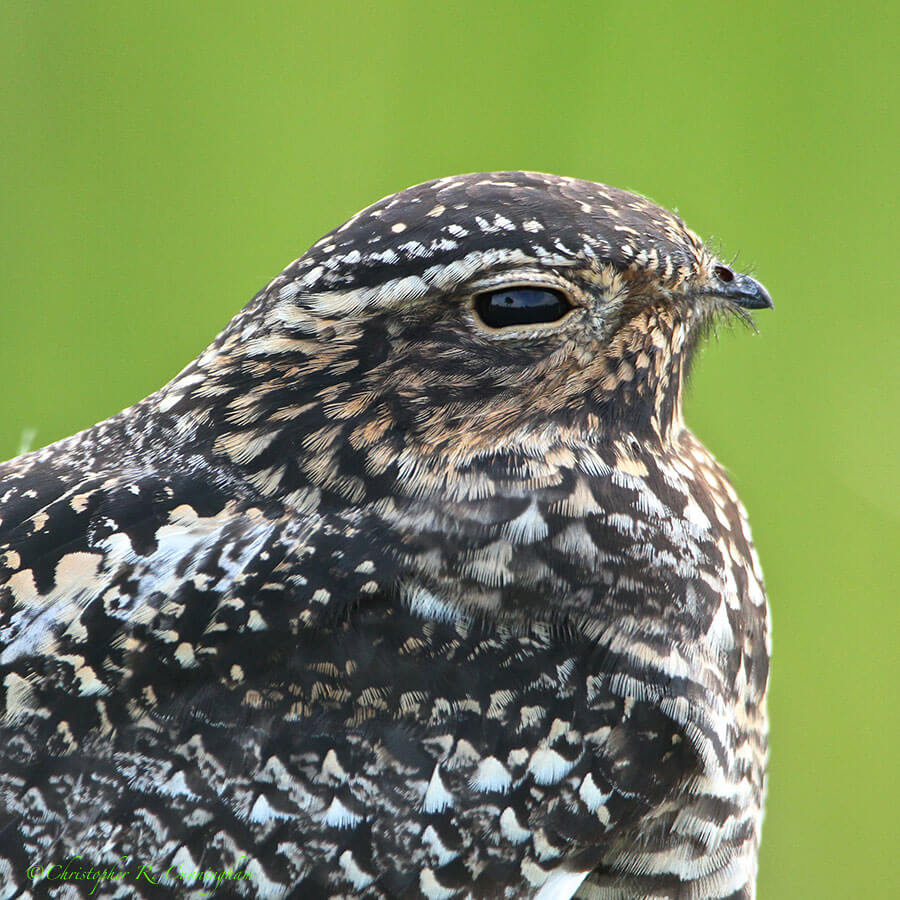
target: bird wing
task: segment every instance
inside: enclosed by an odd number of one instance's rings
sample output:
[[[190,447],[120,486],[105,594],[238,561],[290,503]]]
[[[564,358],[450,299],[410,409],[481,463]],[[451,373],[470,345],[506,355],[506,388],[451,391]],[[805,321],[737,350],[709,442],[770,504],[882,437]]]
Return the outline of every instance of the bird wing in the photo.
[[[234,889],[261,896],[500,896],[568,896],[609,847],[697,767],[696,754],[654,702],[636,701],[612,682],[616,663],[596,641],[537,622],[529,628],[493,625],[422,602],[422,590],[404,590],[404,575],[381,527],[359,514],[298,515],[231,496],[185,477],[144,476],[82,479],[77,489],[40,491],[24,482],[7,496],[0,570],[0,666],[6,713],[0,747],[0,812],[19,834],[5,849],[8,872],[78,853],[94,867],[131,860],[131,876],[145,865],[156,879],[190,871],[240,869],[247,878]],[[134,896],[142,888],[131,877],[125,883]]]
[[[62,691],[74,697],[98,697],[138,690],[141,663],[187,674],[197,669],[215,677],[221,673],[218,655],[236,641],[246,654],[251,635],[266,631],[289,632],[337,617],[355,598],[350,582],[360,585],[370,582],[374,565],[353,576],[358,518],[351,513],[344,518],[289,514],[284,508],[242,500],[185,476],[144,475],[129,477],[92,477],[35,508],[33,501],[25,517],[7,495],[0,535],[0,662],[13,677],[19,671],[34,692]],[[40,492],[27,483],[16,489],[20,496]],[[7,715],[27,715],[27,707],[15,707]],[[332,592],[338,582],[344,590]]]
[[[254,823],[280,821],[307,808],[307,795],[277,813],[269,809],[259,786],[287,779],[286,758],[259,759],[259,752],[283,726],[286,711],[294,728],[312,709],[287,689],[314,691],[303,649],[316,646],[315,635],[334,629],[352,603],[371,596],[375,587],[374,540],[356,540],[362,526],[356,514],[331,517],[297,514],[234,497],[194,478],[141,473],[71,477],[44,466],[21,477],[14,466],[5,471],[0,501],[0,678],[3,716],[0,731],[0,821],[18,837],[0,841],[0,876],[20,877],[29,865],[77,853],[94,866],[119,861],[124,853],[153,866],[195,854],[234,861],[261,853]],[[206,849],[210,820],[236,833],[225,848]],[[255,781],[258,789],[250,798],[245,789]]]

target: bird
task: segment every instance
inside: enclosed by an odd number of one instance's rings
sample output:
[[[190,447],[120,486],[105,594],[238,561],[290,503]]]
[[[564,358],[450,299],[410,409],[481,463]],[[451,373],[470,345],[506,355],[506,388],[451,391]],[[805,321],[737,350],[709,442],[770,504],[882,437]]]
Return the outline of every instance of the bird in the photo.
[[[769,617],[763,577],[745,511],[723,468],[685,425],[681,403],[697,349],[718,321],[743,321],[774,304],[762,283],[716,256],[679,216],[634,193],[585,180],[508,170],[440,178],[383,198],[319,240],[257,294],[194,361],[153,395],[89,429],[0,465],[0,896],[236,897],[594,900],[754,898],[766,780]]]

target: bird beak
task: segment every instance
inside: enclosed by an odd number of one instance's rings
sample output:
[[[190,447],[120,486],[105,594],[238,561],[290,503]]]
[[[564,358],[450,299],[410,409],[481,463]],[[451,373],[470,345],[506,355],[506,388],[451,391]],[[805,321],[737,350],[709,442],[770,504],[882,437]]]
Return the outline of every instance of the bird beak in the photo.
[[[774,309],[774,305],[770,295],[763,285],[748,275],[737,273],[733,273],[728,269],[724,270],[731,276],[730,280],[723,280],[721,276],[717,277],[714,289],[708,292],[716,296],[726,297],[741,307],[748,309]]]

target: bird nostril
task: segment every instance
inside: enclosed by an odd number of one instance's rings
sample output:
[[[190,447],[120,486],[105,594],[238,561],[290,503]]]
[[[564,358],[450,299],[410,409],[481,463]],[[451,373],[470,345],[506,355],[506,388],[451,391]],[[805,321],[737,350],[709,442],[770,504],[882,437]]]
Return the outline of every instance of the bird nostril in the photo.
[[[732,270],[724,266],[719,265],[714,267],[714,274],[722,283],[731,283],[734,279],[734,274]]]

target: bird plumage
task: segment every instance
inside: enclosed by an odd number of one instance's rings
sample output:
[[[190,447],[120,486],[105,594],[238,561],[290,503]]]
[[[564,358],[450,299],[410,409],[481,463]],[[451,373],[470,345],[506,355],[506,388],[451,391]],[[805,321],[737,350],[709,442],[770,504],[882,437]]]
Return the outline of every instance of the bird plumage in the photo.
[[[511,172],[440,179],[383,199],[322,239],[259,293],[199,358],[156,394],[85,432],[0,466],[0,674],[6,707],[0,750],[0,861],[0,897],[28,890],[34,863],[129,867],[128,876],[104,881],[105,896],[155,896],[152,878],[198,896],[218,877],[235,895],[313,897],[536,898],[753,897],[764,785],[769,622],[762,578],[743,508],[720,466],[683,424],[680,397],[697,340],[713,317],[771,304],[760,284],[720,263],[678,218],[632,193],[556,176]],[[525,285],[566,298],[560,319],[499,329],[484,324],[474,297]],[[39,889],[61,889],[50,873]]]

